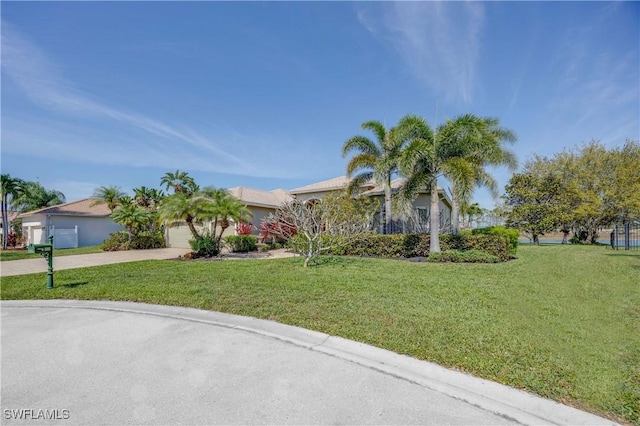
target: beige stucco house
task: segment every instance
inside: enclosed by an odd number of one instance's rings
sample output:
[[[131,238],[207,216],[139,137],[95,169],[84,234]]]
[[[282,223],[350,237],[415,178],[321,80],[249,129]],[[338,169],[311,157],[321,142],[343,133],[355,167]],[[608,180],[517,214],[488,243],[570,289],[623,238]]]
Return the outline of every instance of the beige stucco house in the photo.
[[[62,204],[33,211],[19,214],[18,218],[22,218],[22,228],[25,245],[46,243],[50,235],[54,235],[54,248],[74,248],[101,244],[108,238],[109,234],[125,229],[120,225],[114,222],[110,216],[110,211],[105,204],[91,205],[95,200],[88,198],[80,200]]]
[[[291,199],[291,195],[286,191],[282,189],[278,189],[271,191],[267,191],[241,186],[228,189],[229,193],[243,202],[251,213],[251,223],[253,227],[252,234],[258,235],[262,220],[272,213],[281,205]],[[186,248],[190,248],[189,241],[193,238],[186,224],[179,224],[181,225],[168,227],[165,233],[166,242],[168,247]],[[225,230],[223,237],[235,234],[235,223],[232,222],[231,226]],[[199,230],[205,228],[213,232],[212,223],[206,223],[201,226],[195,227]]]
[[[252,215],[253,234],[258,235],[262,220],[284,203],[293,199],[304,201],[321,200],[324,195],[336,191],[343,191],[348,185],[351,179],[344,176],[335,178],[311,184],[288,191],[281,189],[267,191],[241,186],[230,188],[228,192],[245,203]],[[411,206],[400,214],[394,214],[394,231],[399,232],[427,232],[429,224],[430,194],[426,189],[413,202]],[[185,223],[167,227],[165,236],[168,247],[190,248],[189,241],[193,237]],[[384,221],[384,209],[383,204],[384,194],[383,187],[370,182],[363,186],[363,195],[380,199],[381,210],[376,219],[375,227],[382,233]],[[451,222],[451,202],[444,190],[439,188],[439,201],[441,229],[445,230]],[[404,179],[394,179],[392,183],[392,191],[396,194],[404,182]],[[235,224],[232,223],[222,236],[235,235]],[[205,228],[213,232],[211,223],[206,223],[196,227],[199,231]]]
[[[427,232],[429,225],[430,202],[431,198],[427,188],[418,195],[410,207],[394,213],[394,229],[398,232]],[[341,176],[294,189],[288,192],[295,198],[302,201],[320,200],[325,195],[332,192],[344,190],[352,180],[346,176]],[[382,232],[384,221],[384,188],[371,181],[362,186],[362,195],[374,197],[380,200],[380,212],[376,219],[378,231]],[[451,201],[442,187],[438,189],[441,230],[446,230],[451,222]],[[392,194],[396,194],[405,182],[402,177],[391,181]]]

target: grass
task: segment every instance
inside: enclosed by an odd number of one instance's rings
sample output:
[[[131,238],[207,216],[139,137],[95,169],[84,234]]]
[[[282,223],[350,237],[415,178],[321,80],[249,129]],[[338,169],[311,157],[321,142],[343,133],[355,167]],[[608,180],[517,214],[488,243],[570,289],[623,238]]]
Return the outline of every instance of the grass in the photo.
[[[522,389],[626,423],[640,424],[640,252],[614,252],[603,247],[549,245],[520,247],[517,260],[499,264],[440,264],[357,258],[326,258],[316,267],[303,269],[299,259],[256,261],[148,261],[56,272],[56,290],[45,290],[45,273],[2,278],[1,299],[40,299],[59,298],[123,300],[194,307],[274,320],[356,340],[464,371]]]
[[[90,246],[77,248],[61,249],[54,249],[54,257],[61,256],[75,255],[97,253],[103,252],[102,245],[96,245],[94,246]],[[40,258],[42,255],[28,253],[26,249],[22,250],[0,250],[0,261],[8,261],[25,259]]]

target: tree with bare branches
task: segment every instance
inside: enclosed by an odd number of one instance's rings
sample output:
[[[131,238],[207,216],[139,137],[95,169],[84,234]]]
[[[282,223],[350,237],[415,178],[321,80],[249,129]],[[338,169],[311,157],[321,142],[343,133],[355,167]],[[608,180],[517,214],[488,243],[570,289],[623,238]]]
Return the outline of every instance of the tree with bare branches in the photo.
[[[333,195],[327,195],[321,200],[306,203],[298,200],[294,200],[284,204],[264,220],[272,235],[287,240],[295,238],[301,242],[296,248],[305,258],[304,263],[305,268],[316,257],[337,247],[348,243],[358,238],[364,233],[370,232],[374,215],[378,208],[376,202],[366,197],[353,198],[345,192]]]

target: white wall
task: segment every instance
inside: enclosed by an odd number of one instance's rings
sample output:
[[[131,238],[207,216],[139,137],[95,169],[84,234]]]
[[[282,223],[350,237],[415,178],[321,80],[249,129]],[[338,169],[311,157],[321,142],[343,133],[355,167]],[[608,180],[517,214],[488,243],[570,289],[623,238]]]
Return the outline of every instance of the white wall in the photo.
[[[125,229],[120,225],[116,224],[110,217],[78,216],[31,215],[23,219],[23,234],[26,240],[25,244],[38,244],[47,243],[49,226],[53,226],[57,229],[73,229],[77,224],[78,228],[78,247],[82,247],[101,244],[107,239],[110,233],[116,232]]]
[[[70,229],[77,225],[78,227],[78,246],[81,247],[101,244],[107,239],[110,234],[124,229],[124,227],[116,223],[109,217],[92,217],[70,216],[49,216],[48,226],[54,225],[57,229]]]

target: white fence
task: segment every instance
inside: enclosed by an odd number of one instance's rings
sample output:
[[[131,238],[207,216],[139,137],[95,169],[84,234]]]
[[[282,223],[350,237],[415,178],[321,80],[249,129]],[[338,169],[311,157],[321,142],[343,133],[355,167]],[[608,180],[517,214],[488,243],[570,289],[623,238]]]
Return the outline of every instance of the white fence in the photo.
[[[68,229],[56,229],[53,225],[49,227],[49,234],[54,236],[53,244],[55,249],[70,248],[78,248],[78,228],[77,224],[74,228]]]

